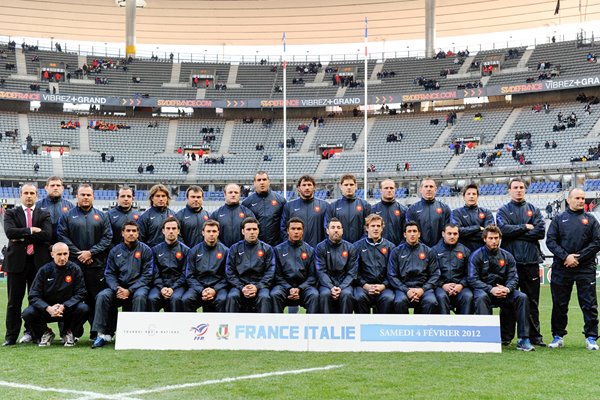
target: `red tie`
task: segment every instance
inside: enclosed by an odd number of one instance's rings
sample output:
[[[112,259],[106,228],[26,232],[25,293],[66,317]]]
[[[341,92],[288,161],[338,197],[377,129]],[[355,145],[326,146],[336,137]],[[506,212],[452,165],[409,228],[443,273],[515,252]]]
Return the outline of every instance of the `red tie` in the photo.
[[[26,213],[26,220],[27,228],[31,228],[32,226],[32,213],[31,208],[27,208],[25,209]],[[26,251],[27,255],[33,255],[34,252],[34,248],[33,244],[28,244],[27,247]]]

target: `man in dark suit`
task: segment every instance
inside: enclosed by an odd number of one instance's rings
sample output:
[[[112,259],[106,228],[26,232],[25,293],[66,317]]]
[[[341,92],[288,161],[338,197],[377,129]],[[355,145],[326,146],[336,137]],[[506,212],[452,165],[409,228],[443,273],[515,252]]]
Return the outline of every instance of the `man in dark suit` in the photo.
[[[30,288],[37,272],[40,267],[50,261],[49,244],[52,238],[52,225],[51,218],[48,212],[34,206],[37,199],[37,189],[32,183],[26,183],[21,186],[20,197],[22,206],[16,207],[6,212],[4,223],[4,230],[9,241],[3,267],[7,277],[7,290],[8,298],[6,318],[6,330],[4,346],[10,346],[15,344],[21,329],[21,309],[26,287]]]

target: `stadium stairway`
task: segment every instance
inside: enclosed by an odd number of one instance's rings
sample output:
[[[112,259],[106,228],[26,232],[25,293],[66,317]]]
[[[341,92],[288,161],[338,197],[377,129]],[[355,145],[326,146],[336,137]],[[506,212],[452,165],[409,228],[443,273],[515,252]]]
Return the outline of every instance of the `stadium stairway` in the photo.
[[[432,147],[432,148],[443,147],[446,142],[451,136],[453,132],[456,125],[456,124],[453,125],[444,129],[444,130]],[[458,114],[457,112],[457,120],[459,120],[463,117],[464,113],[463,112],[459,112]]]
[[[238,72],[239,66],[238,64],[233,64],[232,62],[229,69],[229,73],[227,79],[227,83],[226,83],[228,87],[233,87],[230,85],[236,85],[237,76]]]
[[[88,63],[87,62],[87,56],[85,55],[80,55],[82,54],[78,55],[78,68],[82,68],[84,64]]]
[[[172,68],[171,74],[170,83],[179,83],[180,76],[181,70],[181,63],[173,63]]]
[[[204,88],[198,88],[196,92],[196,99],[204,99],[206,94],[206,89]]]
[[[598,120],[594,126],[590,131],[590,133],[585,137],[588,138],[594,138],[600,136],[600,119],[598,119]]]
[[[15,53],[17,72],[18,75],[26,76],[27,74],[27,67],[25,53],[21,50],[17,50],[16,48]]]
[[[60,176],[60,177],[64,176],[64,172],[63,168],[62,157],[53,157],[52,160],[53,175],[56,176]]]
[[[456,168],[458,164],[462,158],[464,154],[465,153],[458,155],[454,155],[450,160],[446,166],[443,171],[443,173],[451,173],[456,170]]]
[[[336,96],[336,97],[340,98],[345,96],[345,94],[347,87],[340,87],[337,89]]]
[[[323,176],[324,176],[325,173],[328,167],[331,160],[329,159],[321,159],[317,168],[314,175],[317,179]]]
[[[20,134],[19,141],[21,144],[25,142],[27,137],[30,133],[29,127],[28,114],[20,113],[19,115],[18,113],[19,126],[19,130]]]
[[[166,143],[165,148],[165,154],[173,154],[175,151],[177,134],[178,126],[178,119],[174,118],[169,120],[169,124]]]
[[[315,76],[313,83],[322,83],[325,75],[325,68],[321,68],[321,69]]]
[[[512,110],[510,116],[506,120],[502,127],[498,132],[496,136],[492,139],[491,143],[503,143],[510,131],[513,125],[523,111],[523,108],[516,108]],[[513,139],[507,138],[511,141]]]
[[[88,126],[88,120],[87,116],[80,116],[79,120],[80,124],[79,135],[79,150],[83,152],[90,152],[89,139],[89,133],[87,128]],[[58,176],[63,176],[62,174]]]
[[[186,177],[186,182],[188,182],[191,184],[197,183],[198,177],[198,168],[200,161],[194,161],[196,162],[191,162],[188,173]]]
[[[475,55],[473,55],[466,58],[458,72],[458,75],[468,74],[471,64],[475,58]]]
[[[373,69],[369,80],[372,81],[378,80],[377,76],[378,72],[379,74],[383,69],[384,62],[377,62]]]
[[[363,128],[358,136],[357,140],[352,149],[349,150],[350,153],[362,153],[364,146],[364,140],[365,130],[363,125]],[[373,131],[373,127],[375,123],[375,118],[368,118],[367,121],[367,128],[368,132],[372,132]]]
[[[525,51],[522,56],[517,65],[517,69],[521,69],[525,68],[526,69],[530,58],[533,53],[535,49],[531,48],[526,50]]]
[[[231,143],[232,139],[232,136],[235,125],[235,121],[233,120],[228,120],[225,125],[224,129],[223,130],[223,136],[221,142],[221,144],[219,150],[219,154],[228,154],[229,152],[229,147]]]
[[[305,137],[301,147],[298,153],[302,153],[306,154],[310,153],[313,154],[310,151],[311,144],[313,143],[315,137],[318,130],[318,127],[313,124],[310,124],[309,130]]]

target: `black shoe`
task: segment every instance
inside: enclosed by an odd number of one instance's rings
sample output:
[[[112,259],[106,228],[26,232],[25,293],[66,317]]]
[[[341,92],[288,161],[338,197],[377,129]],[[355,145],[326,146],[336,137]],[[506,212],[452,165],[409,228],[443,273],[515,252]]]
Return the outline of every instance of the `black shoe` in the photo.
[[[512,343],[511,342],[510,340],[506,341],[502,340],[504,341],[501,342],[502,346],[508,346]]]
[[[531,341],[532,345],[541,347],[545,347],[548,346],[544,343],[542,338],[539,339]]]
[[[5,340],[2,345],[4,347],[12,346],[16,345],[16,341],[14,340]]]

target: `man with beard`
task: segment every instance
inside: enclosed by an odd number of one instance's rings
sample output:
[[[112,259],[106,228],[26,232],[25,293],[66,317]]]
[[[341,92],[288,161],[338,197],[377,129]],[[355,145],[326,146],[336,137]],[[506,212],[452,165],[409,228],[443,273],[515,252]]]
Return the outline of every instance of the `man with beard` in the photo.
[[[139,226],[139,240],[151,247],[155,246],[163,241],[162,228],[162,224],[165,219],[174,216],[176,213],[169,208],[171,197],[170,193],[167,187],[161,184],[158,184],[151,187],[149,196],[149,200],[151,207],[142,214],[137,222]]]
[[[406,216],[407,208],[399,203],[395,200],[396,185],[394,181],[390,179],[386,179],[380,183],[381,193],[381,201],[372,207],[372,212],[382,217],[386,229],[383,230],[383,237],[391,242],[396,246],[402,242],[403,238],[404,225]]]
[[[463,192],[463,198],[466,205],[451,212],[451,222],[459,227],[459,242],[466,246],[471,252],[474,251],[483,245],[482,236],[482,232],[485,227],[495,222],[492,214],[489,210],[478,206],[479,189],[476,184],[472,183],[464,187]]]
[[[97,333],[97,337],[93,343],[92,348],[102,347],[112,339],[111,334],[115,329],[114,322],[118,307],[123,306],[124,310],[136,312],[145,312],[147,308],[147,299],[150,285],[152,281],[154,268],[152,250],[145,244],[139,241],[139,230],[137,224],[133,221],[127,221],[122,228],[123,242],[111,250],[107,260],[105,274],[107,287],[98,294],[95,309],[95,316],[92,328]]]
[[[39,341],[39,346],[50,346],[55,336],[52,330],[48,329],[47,322],[62,322],[62,329],[60,333],[65,347],[71,347],[75,345],[74,332],[80,331],[90,308],[84,303],[86,292],[82,271],[76,264],[69,260],[69,250],[66,244],[59,242],[53,245],[51,254],[53,261],[44,265],[37,274],[29,294],[29,306],[23,311],[23,319],[31,329],[33,338]]]
[[[481,247],[472,254],[469,261],[468,283],[473,290],[475,315],[492,315],[492,305],[517,313],[518,336],[517,349],[525,352],[536,350],[529,340],[529,302],[526,295],[517,289],[518,278],[515,259],[510,253],[500,247],[500,241],[502,237],[502,232],[496,225],[490,225],[483,230],[483,238],[485,246]],[[506,321],[501,318],[501,331]]]
[[[310,315],[318,312],[318,292],[315,287],[317,282],[314,260],[314,249],[303,240],[304,222],[299,218],[293,217],[287,222],[288,240],[275,247],[276,272],[275,277],[275,285],[271,291],[271,296],[275,313],[283,313],[285,306],[303,306]]]
[[[69,248],[70,259],[82,268],[87,292],[86,303],[91,310],[95,309],[96,295],[105,288],[104,269],[108,252],[112,242],[112,230],[107,215],[93,207],[94,195],[93,188],[88,184],[81,184],[77,191],[77,206],[62,216],[58,223],[57,234],[60,241],[66,243]],[[91,326],[93,324],[94,313],[90,312],[87,317]],[[74,332],[76,337],[80,337],[83,332]],[[95,337],[95,331],[91,331],[91,338]]]
[[[121,229],[123,224],[127,221],[131,220],[138,221],[140,216],[138,212],[133,209],[134,193],[133,189],[127,186],[121,186],[117,193],[117,206],[106,212],[110,221],[113,234],[112,247],[122,243]]]
[[[449,207],[444,203],[436,199],[437,186],[433,179],[427,177],[422,180],[420,187],[421,200],[410,206],[406,215],[406,220],[415,222],[419,225],[420,237],[421,241],[429,247],[436,245],[441,238],[441,233],[445,225],[449,223],[451,211]]]
[[[220,235],[219,239],[225,246],[230,247],[234,244],[242,240],[241,226],[243,221],[247,218],[251,217],[255,217],[254,213],[244,205],[240,204],[240,198],[241,190],[239,185],[231,183],[225,186],[224,192],[225,198],[225,204],[212,213],[211,218],[220,223]]]
[[[439,304],[440,314],[449,314],[452,309],[458,314],[468,315],[473,313],[473,295],[471,289],[467,287],[468,262],[471,252],[467,247],[459,242],[459,227],[451,223],[445,226],[442,232],[442,240],[432,248],[438,259],[438,263],[441,275],[439,282],[439,286],[434,290]]]
[[[319,279],[319,312],[327,314],[332,313],[353,314],[353,289],[352,284],[357,275],[357,259],[356,250],[351,243],[343,239],[343,225],[339,219],[333,217],[328,221],[327,232],[328,238],[318,244],[315,251],[316,255],[316,268]]]
[[[304,223],[304,229],[303,240],[314,248],[319,243],[325,239],[325,234],[324,219],[328,204],[325,200],[317,199],[314,196],[316,185],[314,178],[308,175],[304,175],[298,179],[297,186],[298,195],[300,197],[284,204],[280,227],[281,236],[284,241],[287,239],[287,223],[291,218],[296,217],[300,218]]]
[[[188,289],[182,297],[181,304],[176,306],[177,311],[194,312],[201,306],[204,312],[211,311],[226,312],[226,303],[229,285],[225,275],[227,254],[229,249],[219,241],[219,222],[209,219],[203,225],[203,241],[192,248],[188,253],[185,275]]]
[[[62,215],[66,213],[74,207],[73,203],[63,198],[64,188],[63,179],[57,176],[52,176],[47,179],[45,188],[47,195],[45,198],[37,201],[36,206],[42,210],[47,211],[50,213],[52,225],[52,237],[50,244],[56,243],[57,239],[56,234],[58,221]]]
[[[388,280],[391,287],[395,290],[394,305],[394,312],[400,314],[408,314],[409,307],[414,307],[415,313],[430,314],[438,313],[438,305],[434,291],[440,276],[436,255],[427,245],[419,242],[421,234],[419,225],[414,221],[408,221],[404,227],[404,234],[405,242],[392,250],[390,257],[388,269]]]
[[[328,206],[325,221],[325,226],[328,227],[328,221],[335,217],[342,223],[343,229],[343,239],[353,244],[364,236],[364,220],[371,212],[371,206],[366,200],[356,197],[357,185],[355,175],[347,174],[340,177],[340,188],[343,196]]]
[[[281,243],[279,227],[284,206],[286,202],[285,197],[273,192],[270,188],[270,182],[268,174],[264,171],[258,171],[254,177],[254,184],[255,192],[246,198],[242,203],[252,211],[259,222],[260,226],[260,234],[259,239],[273,247]]]
[[[185,291],[185,265],[189,249],[185,244],[178,240],[180,229],[179,221],[174,217],[169,217],[163,221],[162,230],[164,241],[152,248],[154,259],[154,277],[148,297],[148,311],[157,312],[162,309],[173,312],[177,311],[176,306],[179,302]]]
[[[243,220],[241,224],[241,232],[244,239],[232,245],[227,256],[226,271],[227,280],[232,287],[227,296],[226,308],[227,312],[240,312],[244,306],[261,313],[272,313],[272,301],[270,295],[270,291],[275,272],[275,261],[272,247],[258,239],[259,233],[259,223],[255,218],[250,217]]]
[[[187,246],[191,248],[202,241],[202,228],[204,223],[209,219],[209,215],[207,211],[203,209],[203,197],[204,193],[201,187],[196,185],[192,185],[187,188],[186,193],[186,207],[177,212],[176,217],[179,221],[181,228],[181,235],[183,242]]]

